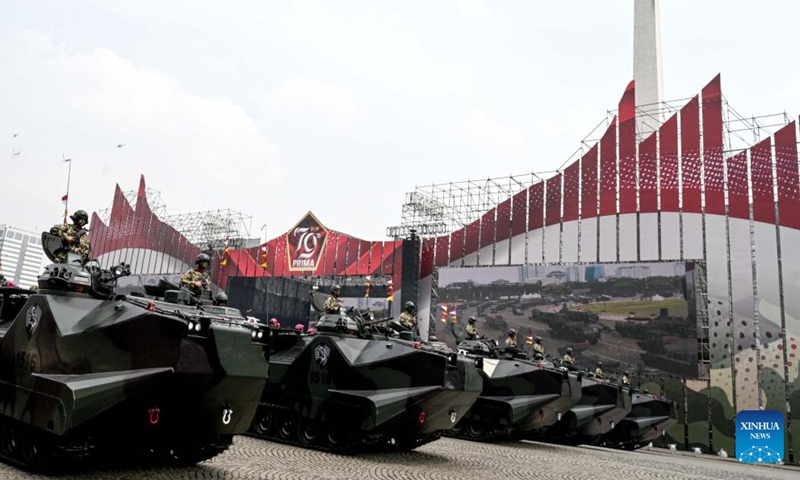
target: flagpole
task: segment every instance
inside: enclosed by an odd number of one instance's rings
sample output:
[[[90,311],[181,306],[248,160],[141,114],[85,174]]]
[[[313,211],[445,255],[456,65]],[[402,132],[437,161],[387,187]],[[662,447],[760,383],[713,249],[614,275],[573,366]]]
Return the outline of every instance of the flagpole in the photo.
[[[62,162],[69,162],[68,171],[68,176],[66,194],[66,196],[64,217],[63,221],[65,225],[67,222],[69,196],[69,194],[71,175],[71,163],[72,159],[65,159],[62,152]]]

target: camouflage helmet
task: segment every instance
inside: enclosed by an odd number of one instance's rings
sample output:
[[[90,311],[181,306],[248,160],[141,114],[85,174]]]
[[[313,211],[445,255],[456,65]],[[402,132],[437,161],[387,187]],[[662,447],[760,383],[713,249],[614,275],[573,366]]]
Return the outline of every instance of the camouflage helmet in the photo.
[[[542,339],[543,338],[537,335],[536,337],[535,335],[535,342],[539,343],[539,341],[540,343]]]
[[[74,223],[79,224],[82,226],[88,224],[89,217],[86,211],[82,210],[76,210],[70,217]]]
[[[472,317],[469,317],[468,322],[472,324],[474,324],[476,322],[476,318],[474,316],[470,316]]]
[[[627,376],[631,375],[628,373],[630,372],[626,370],[625,372],[624,370],[624,375]]]
[[[517,333],[515,329],[514,330],[513,328],[508,331],[508,335],[509,337],[513,336],[516,336]]]
[[[204,266],[208,267],[211,263],[211,259],[209,255],[203,252],[198,255],[195,259],[195,265],[197,266],[201,266],[201,263],[205,262],[207,264]]]
[[[572,347],[568,347],[566,350],[567,355],[568,354],[572,354],[573,350]]]
[[[602,367],[602,361],[598,361],[597,363],[597,367]]]
[[[341,291],[341,289],[340,285],[336,284],[333,284],[331,288],[331,292],[337,291]]]
[[[411,310],[415,309],[415,304],[411,301],[407,301],[404,305],[404,309],[407,311],[411,311]]]

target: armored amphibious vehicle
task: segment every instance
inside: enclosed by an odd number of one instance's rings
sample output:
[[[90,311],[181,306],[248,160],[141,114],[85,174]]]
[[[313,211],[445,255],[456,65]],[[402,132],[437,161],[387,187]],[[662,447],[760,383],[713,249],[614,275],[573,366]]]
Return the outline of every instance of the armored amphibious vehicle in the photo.
[[[633,390],[632,397],[632,409],[627,416],[618,422],[613,430],[604,435],[598,443],[604,446],[634,450],[643,446],[665,434],[665,431],[677,423],[677,406],[675,402],[654,396],[645,391]]]
[[[77,255],[69,254],[65,263],[55,263],[54,252],[61,247],[60,239],[44,233],[42,244],[52,262],[38,279],[38,292],[3,289],[0,310],[0,455],[4,460],[32,469],[67,466],[91,458],[107,461],[151,460],[190,464],[216,456],[231,444],[233,435],[244,433],[251,422],[266,382],[268,367],[259,339],[267,336],[255,326],[203,310],[203,301],[162,281],[166,301],[115,293],[117,279],[131,272],[124,263],[104,271],[92,261],[84,264]]]
[[[632,399],[630,389],[609,381],[596,378],[591,374],[587,373],[581,380],[581,398],[559,421],[545,429],[536,432],[530,437],[544,441],[570,444],[595,443],[603,435],[611,431],[632,409]]]
[[[482,358],[483,391],[475,404],[459,423],[447,432],[447,436],[472,440],[483,440],[509,438],[522,438],[529,432],[553,425],[577,403],[581,396],[581,374],[570,373],[566,368],[547,367],[543,362],[528,360],[527,354],[500,348],[494,340],[478,339],[459,342],[458,349],[460,354]]]
[[[351,453],[378,448],[409,450],[439,438],[442,432],[456,424],[472,406],[481,391],[482,381],[474,360],[463,357],[442,344],[422,342],[403,326],[389,319],[376,321],[372,315],[351,308],[336,314],[323,314],[316,326],[317,333],[311,335],[290,331],[273,330],[269,380],[259,409],[250,432],[253,436],[320,450]],[[323,312],[324,295],[313,291],[311,303],[316,310]]]

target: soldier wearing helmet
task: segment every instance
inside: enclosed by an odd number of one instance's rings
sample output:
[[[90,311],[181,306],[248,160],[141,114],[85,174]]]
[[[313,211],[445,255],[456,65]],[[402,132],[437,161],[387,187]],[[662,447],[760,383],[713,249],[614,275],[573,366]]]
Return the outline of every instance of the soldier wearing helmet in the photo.
[[[226,307],[228,303],[228,297],[226,293],[222,291],[219,291],[215,298],[214,303],[215,304],[213,305]]]
[[[568,347],[562,361],[564,365],[575,365],[575,359],[572,355],[573,351],[572,347]]]
[[[535,354],[536,353],[541,354],[543,358],[545,354],[545,349],[541,343],[542,339],[541,337],[537,335],[534,340],[533,350]]]
[[[517,334],[516,330],[512,329],[510,329],[508,333],[508,336],[505,341],[505,346],[508,347],[517,348]]]
[[[630,375],[628,371],[625,371],[622,377],[621,382],[623,386],[630,386],[631,384],[630,379]]]
[[[466,328],[467,339],[471,340],[475,340],[478,336],[478,332],[476,326],[475,327],[476,322],[476,318],[472,315],[468,320],[468,324]]]
[[[404,306],[404,311],[400,314],[399,319],[399,323],[405,327],[412,330],[416,327],[417,321],[417,317],[415,314],[415,304],[411,301],[407,301]]]
[[[62,239],[62,247],[55,252],[55,259],[57,263],[64,263],[67,258],[67,253],[71,252],[81,255],[83,264],[88,262],[91,249],[89,238],[88,231],[85,227],[88,223],[89,218],[87,212],[83,210],[78,210],[69,217],[74,222],[71,224],[57,224],[51,228],[50,233]]]
[[[339,285],[333,285],[331,289],[331,295],[327,297],[327,298],[324,304],[324,309],[326,314],[340,314],[342,303],[339,299],[341,288]]]
[[[209,289],[211,281],[207,270],[211,263],[211,259],[209,255],[205,253],[200,253],[195,260],[195,267],[189,270],[181,277],[180,286],[188,289],[196,296],[200,296],[202,292]]]
[[[600,379],[604,379],[604,374],[602,368],[602,362],[598,360],[597,364],[595,372],[594,371],[595,378]]]

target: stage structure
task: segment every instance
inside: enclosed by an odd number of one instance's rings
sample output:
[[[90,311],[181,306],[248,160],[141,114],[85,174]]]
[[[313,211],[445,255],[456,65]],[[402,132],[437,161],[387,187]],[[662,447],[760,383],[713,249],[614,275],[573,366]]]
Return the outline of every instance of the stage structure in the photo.
[[[144,193],[153,214],[182,234],[188,241],[202,249],[223,250],[226,245],[230,248],[251,248],[261,243],[259,238],[251,238],[250,233],[253,217],[228,209],[221,209],[190,213],[169,215],[160,192],[151,188],[146,188]],[[135,205],[139,192],[135,190],[121,192],[130,205]],[[112,206],[97,212],[100,219],[107,224],[110,218]]]
[[[532,175],[540,179],[505,198],[489,199],[481,189],[428,189],[438,204],[455,207],[457,213],[441,216],[456,227],[446,234],[421,238],[419,306],[428,308],[429,333],[442,312],[436,273],[442,267],[589,265],[682,261],[692,263],[701,274],[697,279],[697,335],[698,377],[683,381],[695,399],[704,397],[708,415],[689,418],[687,442],[710,453],[734,447],[733,420],[737,410],[776,409],[787,415],[787,461],[797,462],[795,452],[800,446],[800,350],[800,297],[791,294],[800,286],[800,265],[795,260],[800,254],[800,180],[798,176],[797,121],[785,114],[750,117],[739,114],[723,96],[719,75],[691,99],[662,103],[656,112],[665,119],[653,133],[637,131],[636,115],[653,115],[654,108],[636,109],[634,81],[627,86],[618,105],[585,140],[577,152],[553,173]],[[492,205],[481,214],[472,205]]]

